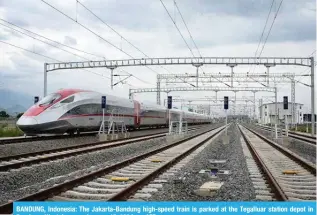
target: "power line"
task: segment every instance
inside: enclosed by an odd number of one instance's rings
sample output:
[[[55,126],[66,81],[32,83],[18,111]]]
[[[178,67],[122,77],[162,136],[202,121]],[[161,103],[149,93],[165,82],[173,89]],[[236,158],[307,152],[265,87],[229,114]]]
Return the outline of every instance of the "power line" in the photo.
[[[180,11],[175,0],[174,1],[175,5],[179,13],[186,28],[190,36],[190,37],[194,44],[200,56],[201,58],[202,56],[193,38],[190,32],[184,19],[181,12]]]
[[[258,50],[262,41],[262,39],[264,35],[265,30],[270,16],[275,0],[272,0],[272,4],[271,4],[269,12],[267,16],[265,24],[261,34],[260,38],[256,51],[254,55],[254,57],[256,57]],[[249,71],[250,74],[251,69],[254,68],[253,71],[254,72],[256,65],[254,66],[255,65],[251,65]]]
[[[261,50],[260,55],[257,57],[260,57],[266,44],[268,38],[270,34],[270,33],[275,21],[278,14],[281,6],[283,2],[283,0],[281,0],[277,11],[275,15],[271,25],[268,33],[264,43]]]
[[[75,20],[66,14],[55,7],[48,3],[43,0],[41,0],[41,1],[49,6],[66,17],[76,23],[90,32],[107,43],[113,47],[117,49],[125,54],[130,57],[133,58],[133,56],[132,56],[126,52],[122,50],[118,47],[107,40],[101,36],[90,29],[86,27],[86,26]],[[139,80],[145,83],[152,85],[156,86],[155,85],[148,82],[144,81],[141,79],[133,75],[133,77],[134,77]],[[158,73],[151,69],[154,72],[158,74]],[[129,74],[131,73],[126,72]]]
[[[0,20],[14,26],[27,32],[33,34],[37,36],[45,39],[58,44],[69,48],[77,51],[80,52],[96,57],[105,59],[105,57],[96,55],[97,54],[94,54],[78,49],[71,46],[66,45],[57,41],[53,40],[42,35],[38,34],[34,32],[21,27],[14,24],[5,20],[0,18]]]
[[[46,44],[56,48],[73,55],[81,58],[86,60],[90,60],[90,59],[83,57],[74,53],[61,48],[55,45],[49,43],[45,41],[41,40],[37,38],[27,34],[21,31],[15,29],[11,27],[4,24],[0,23],[0,25],[4,26],[10,29],[20,33],[24,35],[32,38]],[[86,69],[81,69],[95,74],[97,74],[101,75],[99,73],[96,73]],[[109,77],[104,76],[105,77],[107,78]],[[102,75],[100,76],[102,76],[104,75]]]
[[[0,41],[0,42],[14,47],[25,51],[28,52],[44,57],[54,61],[61,62],[62,64],[62,61],[52,58],[42,54],[38,53],[34,51],[30,50],[14,45],[10,43],[5,42],[1,40]]]
[[[76,0],[77,2],[78,3],[88,11],[95,17],[99,20],[114,32],[119,36],[133,47],[143,54],[145,56],[149,58],[149,56],[147,55],[141,50],[129,41],[124,37],[108,24],[105,22],[98,16],[89,9],[82,3],[80,1]],[[146,66],[148,68],[152,71],[156,73],[157,74],[159,73],[157,72],[151,68],[150,68]],[[120,50],[121,51],[122,51],[121,47]],[[130,56],[130,57],[134,58],[131,56]],[[163,68],[162,65],[161,67]]]
[[[174,0],[174,4],[177,9],[178,13],[179,13],[184,24],[189,34],[191,39],[195,46],[201,58],[202,56],[192,36],[186,23],[178,6],[177,5],[176,1]],[[213,78],[226,85],[229,86],[228,84],[220,80],[213,76],[212,76]],[[205,76],[205,73],[202,67],[201,69],[202,71]],[[173,22],[176,27],[176,24],[172,18],[171,19]],[[166,10],[167,10],[162,1],[161,1]],[[180,32],[179,30],[179,32],[181,35],[183,39],[184,39],[184,38]],[[187,45],[186,41],[185,42]],[[190,47],[189,49],[191,50]],[[193,56],[195,57],[194,54]]]
[[[81,50],[75,48],[61,43],[57,41],[53,40],[41,35],[34,32],[18,26],[14,24],[0,18],[0,20],[1,20],[27,32],[35,35],[50,41],[55,43],[69,48],[78,51],[95,56],[101,58],[106,59],[106,58],[102,56],[98,56],[85,51]],[[46,44],[54,47],[58,49],[62,50],[71,54],[82,58],[87,60],[91,60],[66,50],[42,40],[39,39],[25,33],[15,29],[11,27],[0,23],[0,24],[18,32],[34,39],[42,42]],[[148,82],[146,82],[123,70],[119,71],[121,72],[125,72],[131,75],[135,78],[139,80],[144,83],[148,84],[153,85]],[[95,74],[99,74],[100,73],[95,73],[89,70],[83,69],[90,72],[91,72]],[[102,76],[105,77],[107,76]]]
[[[34,51],[27,49],[21,47],[7,42],[5,42],[1,40],[0,41],[0,42],[14,47],[25,51],[33,54],[41,56],[46,58],[57,62],[64,63],[64,62],[51,57],[49,57],[47,56]],[[98,73],[93,72],[85,69],[80,69],[86,71],[87,71],[100,76],[110,79],[111,78],[102,75]]]
[[[275,0],[272,0],[272,4],[271,4],[269,12],[267,17],[266,20],[262,33],[260,38],[255,54],[255,58],[258,51],[258,49],[260,45],[265,31],[269,17],[271,13],[272,8]]]
[[[27,34],[21,31],[15,29],[11,27],[4,24],[0,23],[0,25],[4,26],[15,31],[20,33],[24,35],[32,38],[46,44],[61,50],[68,53],[81,58],[87,60],[91,60],[87,58],[86,58],[71,52],[61,48],[57,46],[47,42],[39,39],[30,35]]]
[[[165,9],[174,25],[178,31],[183,40],[190,51],[193,57],[195,57],[195,56],[192,50],[189,46],[187,42],[179,29],[174,20],[170,14],[166,7],[162,1],[163,0],[160,0],[160,1]],[[184,25],[185,24],[188,31],[192,39],[192,37],[190,33],[184,20],[183,18]],[[192,86],[194,86],[194,85],[185,81],[183,82],[189,84]],[[177,6],[175,0],[174,2],[175,6]],[[180,11],[178,8],[178,12],[180,13]],[[204,71],[203,73],[205,74]],[[200,55],[200,52],[198,51],[199,52]],[[197,85],[196,87],[198,87]],[[198,50],[198,47],[197,49]]]
[[[96,33],[82,24],[77,21],[66,14],[55,7],[48,3],[43,0],[41,0],[41,1],[49,6],[55,10],[62,14],[69,19],[81,26],[95,35],[99,38],[101,39],[111,46],[119,50],[128,56],[132,58],[134,58],[131,55],[126,52],[122,50],[118,47],[112,43],[105,39],[101,36]]]
[[[160,0],[160,1],[168,14],[171,20],[181,36],[183,40],[193,56],[194,58],[195,56],[192,50],[189,46],[181,32],[173,19],[170,14],[165,5],[162,1],[163,0]]]
[[[112,27],[103,20],[93,12],[86,6],[78,0],[76,0],[77,2],[78,3],[83,7],[95,17],[109,28],[114,32],[120,37],[128,43],[137,50],[145,56],[149,58],[150,58],[149,56],[140,49],[137,47],[123,36]],[[170,71],[165,68],[166,67],[160,66],[162,68],[169,72]]]
[[[58,62],[63,63],[65,63],[61,61],[54,58],[49,57],[45,55],[39,53],[28,49],[23,48],[19,46],[17,46],[13,44],[5,42],[0,40],[0,42],[11,46],[22,50],[33,54],[38,55],[45,58]],[[79,69],[82,70],[87,71],[96,75],[101,76],[110,80],[110,78],[108,77],[95,72],[84,69]],[[136,87],[132,85],[127,83],[130,86]]]
[[[316,52],[317,50],[313,51],[309,56],[309,57],[313,56]]]
[[[136,49],[145,56],[149,58],[150,58],[149,56],[140,49],[137,47],[123,36],[112,27],[103,20],[93,12],[86,6],[78,0],[76,0],[77,2],[78,3],[83,7],[95,17],[109,28],[114,32],[120,37],[128,43],[133,47]],[[165,68],[166,67],[161,66],[160,67],[164,69],[168,72],[171,72]],[[186,83],[188,82],[183,82]]]
[[[143,54],[144,56],[148,57],[150,57],[146,54],[141,50],[129,41],[124,37],[108,24],[105,22],[98,16],[89,9],[82,3],[78,0],[77,0],[77,4],[78,3],[88,11],[95,17],[99,20],[114,32],[119,36],[133,47]]]

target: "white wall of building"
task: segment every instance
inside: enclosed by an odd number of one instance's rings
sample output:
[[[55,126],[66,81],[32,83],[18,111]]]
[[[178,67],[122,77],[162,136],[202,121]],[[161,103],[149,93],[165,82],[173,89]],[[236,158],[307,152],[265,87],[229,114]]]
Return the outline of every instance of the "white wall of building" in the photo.
[[[270,103],[268,104],[263,104],[263,105],[259,107],[259,111],[260,115],[259,121],[262,125],[263,124],[275,123],[275,103]],[[277,103],[279,123],[283,123],[285,118],[285,115],[287,115],[287,119],[288,123],[292,123],[291,111],[291,107],[292,103],[288,103],[288,109],[286,110],[283,109],[283,104],[284,103],[281,102]],[[295,123],[299,124],[303,123],[303,112],[304,112],[303,108],[303,104],[295,103]]]

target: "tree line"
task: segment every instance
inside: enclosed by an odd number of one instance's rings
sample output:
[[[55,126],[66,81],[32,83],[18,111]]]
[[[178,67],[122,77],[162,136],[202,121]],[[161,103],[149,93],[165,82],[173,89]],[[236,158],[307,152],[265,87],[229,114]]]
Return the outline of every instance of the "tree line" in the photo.
[[[6,111],[2,110],[1,112],[0,110],[0,118],[9,118],[10,116]],[[16,118],[18,119],[25,113],[20,113],[18,114],[17,114]]]

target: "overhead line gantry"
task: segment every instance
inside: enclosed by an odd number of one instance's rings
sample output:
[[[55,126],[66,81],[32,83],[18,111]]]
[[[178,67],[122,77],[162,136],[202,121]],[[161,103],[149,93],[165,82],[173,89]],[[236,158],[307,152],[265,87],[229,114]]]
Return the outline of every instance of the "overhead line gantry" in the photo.
[[[226,65],[231,67],[240,65],[263,65],[267,67],[269,71],[270,66],[289,65],[294,65],[299,66],[310,67],[311,71],[311,113],[313,117],[315,114],[315,99],[314,68],[314,57],[244,57],[176,57],[172,58],[153,58],[131,59],[112,60],[92,61],[74,62],[52,63],[44,63],[44,96],[46,96],[47,90],[47,72],[64,69],[98,68],[108,68],[112,71],[116,68],[120,67],[135,66],[169,65],[190,65],[194,66],[201,65]],[[316,118],[312,117],[312,134],[315,134],[315,119]],[[196,88],[198,88],[198,77],[199,79],[198,68],[197,71],[197,83]],[[113,75],[111,75],[111,79],[113,79]],[[157,94],[160,93],[156,90]]]

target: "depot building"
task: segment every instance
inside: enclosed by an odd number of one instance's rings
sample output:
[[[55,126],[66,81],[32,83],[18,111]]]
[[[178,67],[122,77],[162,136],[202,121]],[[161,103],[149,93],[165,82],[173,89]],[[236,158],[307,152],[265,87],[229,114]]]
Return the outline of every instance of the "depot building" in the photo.
[[[264,104],[259,107],[259,122],[262,124],[270,124],[270,123],[274,124],[276,115],[275,110],[275,103],[266,103],[268,104]],[[292,104],[290,101],[288,104],[288,109],[285,110],[284,107],[283,102],[277,102],[278,123],[284,123],[285,116],[287,116],[287,122],[290,123],[292,122],[292,117],[291,112]],[[303,123],[303,104],[297,103],[295,103],[295,112],[294,121],[293,123],[299,124]]]

